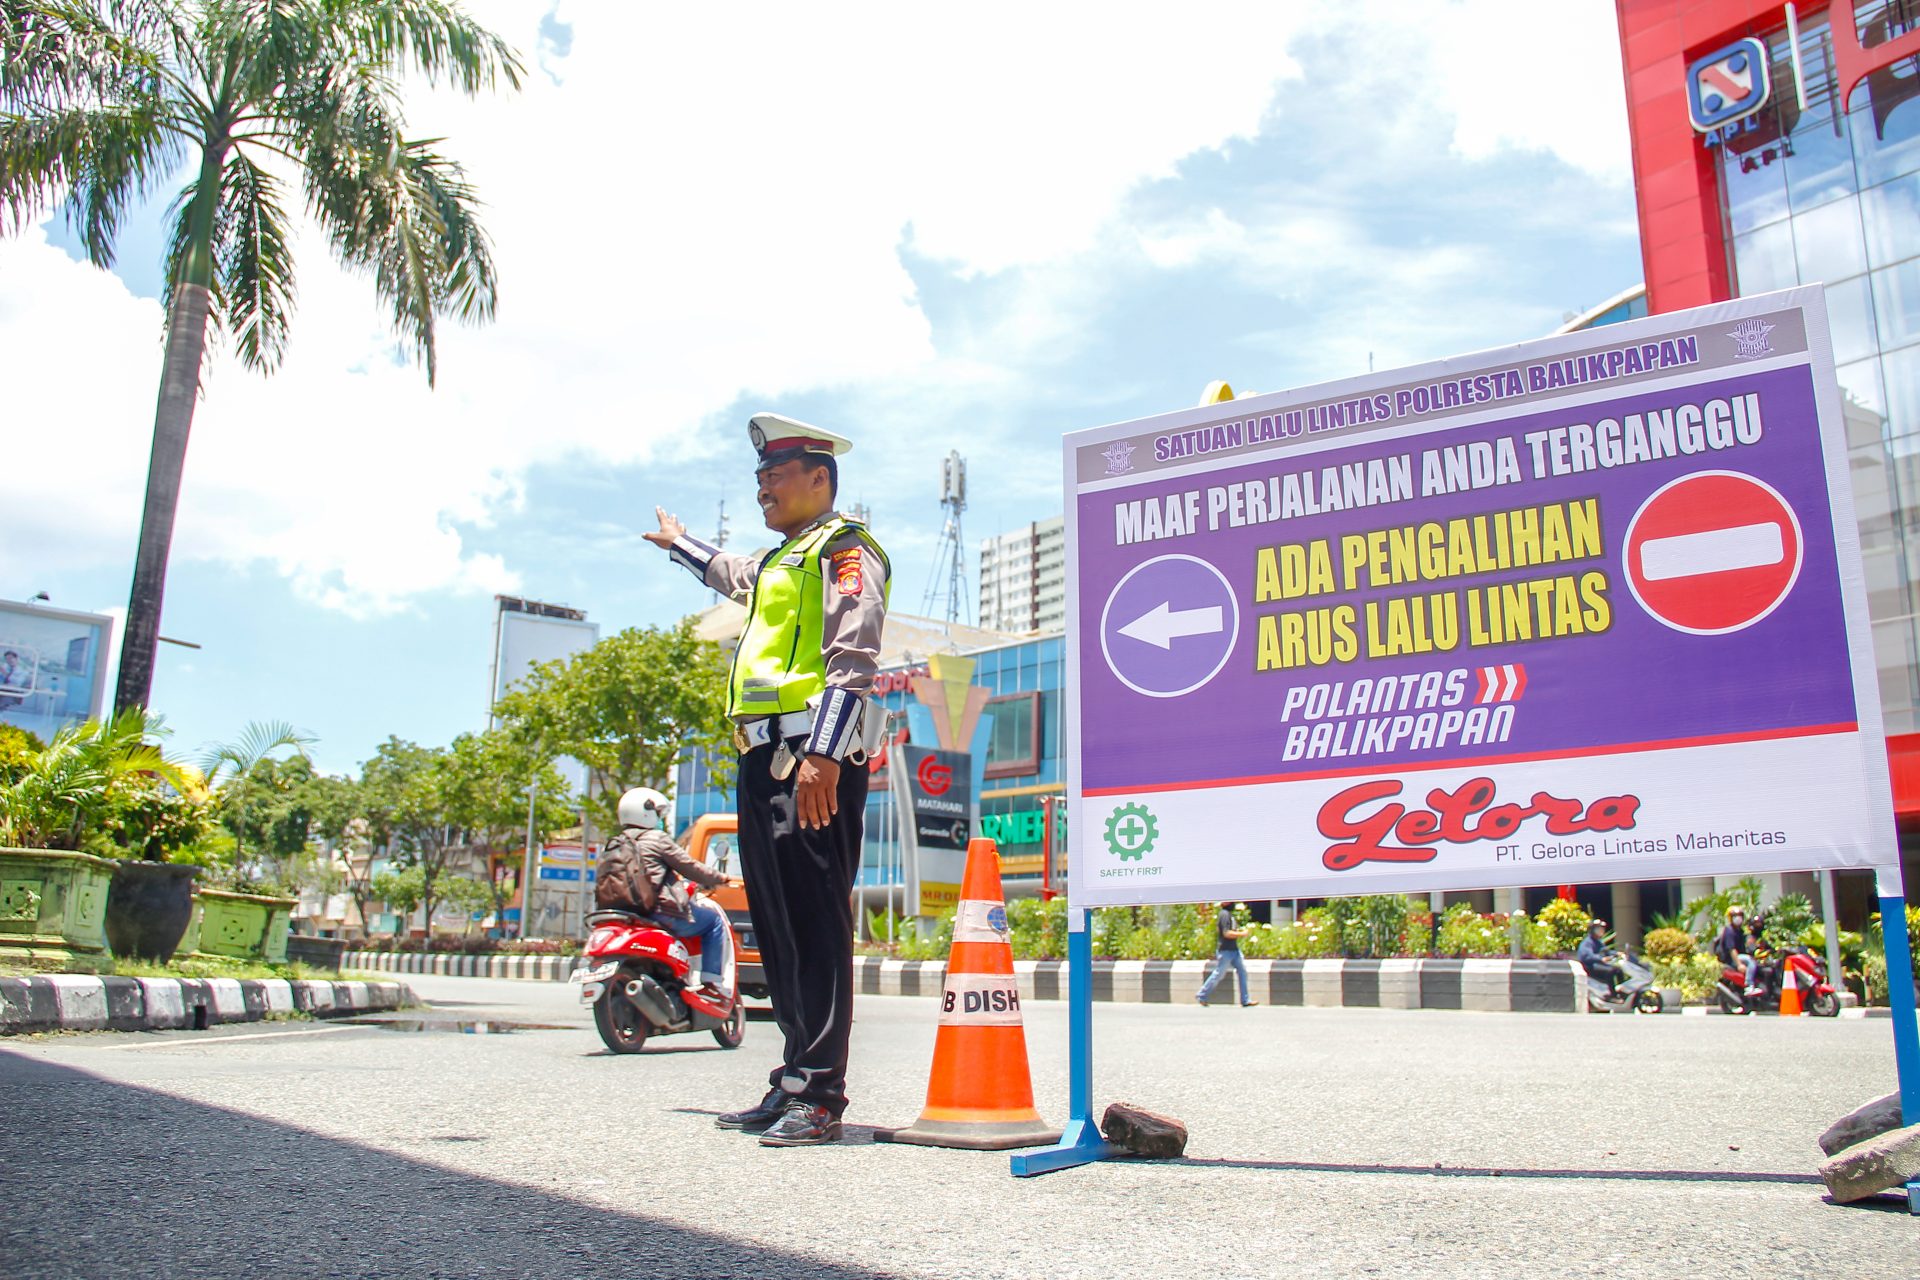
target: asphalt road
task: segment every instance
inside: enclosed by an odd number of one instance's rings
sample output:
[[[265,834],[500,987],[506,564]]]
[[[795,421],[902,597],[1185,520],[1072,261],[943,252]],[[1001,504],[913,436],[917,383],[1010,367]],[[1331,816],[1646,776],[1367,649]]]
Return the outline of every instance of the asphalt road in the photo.
[[[721,1052],[706,1035],[667,1038],[639,1057],[606,1055],[564,985],[410,978],[439,1018],[557,1023],[565,1028],[481,1035],[301,1023],[201,1033],[103,1034],[0,1041],[0,1272],[9,1277],[394,1276],[1089,1277],[1389,1276],[1920,1277],[1920,1221],[1893,1205],[1835,1207],[1815,1178],[1815,1135],[1841,1112],[1892,1085],[1888,1023],[1100,1005],[1097,1012],[1099,1102],[1125,1099],[1182,1117],[1193,1133],[1183,1162],[1113,1162],[1025,1181],[1009,1177],[1006,1156],[874,1145],[869,1126],[911,1122],[922,1099],[934,1028],[933,1001],[861,997],[847,1143],[829,1149],[773,1150],[711,1126],[711,1114],[758,1097],[776,1033],[757,1021],[740,1051]],[[1065,1009],[1045,1002],[1027,1009],[1039,1106],[1056,1123],[1065,1116]]]

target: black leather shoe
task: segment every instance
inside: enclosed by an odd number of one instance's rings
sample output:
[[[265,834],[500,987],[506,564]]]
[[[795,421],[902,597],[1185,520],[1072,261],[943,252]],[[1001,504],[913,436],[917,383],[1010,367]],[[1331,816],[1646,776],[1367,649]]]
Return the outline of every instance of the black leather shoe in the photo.
[[[779,1089],[770,1089],[760,1102],[747,1109],[720,1114],[715,1121],[716,1126],[722,1129],[758,1132],[765,1130],[779,1120],[791,1099],[790,1095]]]
[[[788,1105],[778,1121],[761,1134],[760,1143],[769,1146],[800,1146],[825,1144],[839,1141],[842,1136],[842,1123],[826,1108],[795,1100]]]

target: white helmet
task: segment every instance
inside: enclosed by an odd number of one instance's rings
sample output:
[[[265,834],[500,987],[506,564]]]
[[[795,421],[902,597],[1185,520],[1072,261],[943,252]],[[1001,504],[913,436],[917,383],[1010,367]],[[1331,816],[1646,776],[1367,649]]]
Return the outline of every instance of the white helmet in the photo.
[[[618,803],[618,817],[623,827],[630,826],[648,830],[664,827],[667,823],[670,803],[667,797],[656,789],[641,787],[626,791]]]

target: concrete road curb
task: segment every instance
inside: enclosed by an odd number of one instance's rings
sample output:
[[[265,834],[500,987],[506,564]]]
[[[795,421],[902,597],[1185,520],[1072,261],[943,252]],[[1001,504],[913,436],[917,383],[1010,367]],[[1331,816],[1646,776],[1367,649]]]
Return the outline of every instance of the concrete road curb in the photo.
[[[1584,981],[1578,965],[1571,960],[1435,959],[1377,959],[1247,960],[1251,995],[1258,1002],[1280,1006],[1417,1008],[1508,1012],[1585,1012]],[[474,955],[350,951],[342,957],[343,966],[356,970],[533,981],[567,981],[578,962],[575,957]],[[1195,1000],[1212,961],[1099,961],[1094,966],[1095,1001],[1162,1004]],[[901,961],[859,955],[854,959],[856,991],[871,995],[935,995],[943,987],[944,961]],[[1063,999],[1066,987],[1065,961],[1015,961],[1023,999]],[[1230,978],[1213,992],[1210,1003],[1231,1004],[1237,997]]]
[[[1576,962],[1560,960],[1448,959],[1376,959],[1246,960],[1252,1000],[1281,1007],[1349,1007],[1519,1012],[1585,1012],[1584,981]],[[1094,964],[1093,983],[1095,1001],[1168,1004],[1194,1000],[1213,962],[1195,961],[1101,961]],[[904,962],[871,957],[855,957],[856,990],[867,995],[933,995],[943,986],[945,962]],[[1014,961],[1023,999],[1058,1000],[1066,993],[1064,961]],[[1231,1004],[1239,998],[1231,973],[1211,994],[1209,1003]]]
[[[567,981],[579,962],[575,956],[479,955],[440,953],[400,953],[365,951],[347,951],[342,956],[342,968],[366,971],[537,981]]]
[[[394,1009],[416,1001],[404,983],[372,982],[98,977],[91,975],[50,975],[21,978],[0,978],[0,1035],[50,1031],[197,1029],[224,1023],[259,1021],[271,1014],[305,1013],[320,1017]]]

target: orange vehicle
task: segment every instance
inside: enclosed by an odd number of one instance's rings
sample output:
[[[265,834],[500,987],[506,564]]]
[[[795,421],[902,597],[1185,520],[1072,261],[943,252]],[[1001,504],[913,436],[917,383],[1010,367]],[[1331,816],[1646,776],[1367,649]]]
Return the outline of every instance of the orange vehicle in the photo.
[[[738,847],[738,817],[731,813],[710,813],[697,818],[679,840],[690,856],[729,876],[729,883],[711,891],[710,897],[730,918],[735,936],[738,981],[742,993],[756,999],[767,999],[768,992],[746,891],[741,880],[742,873]]]

